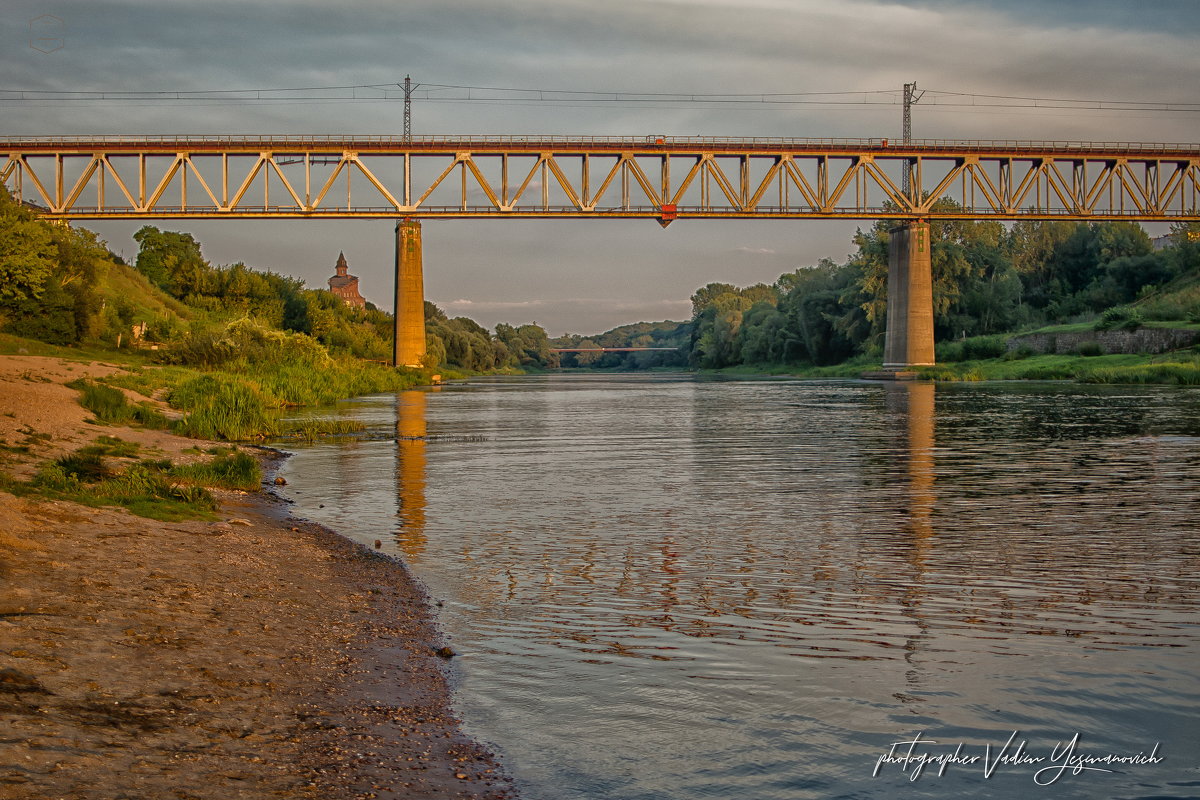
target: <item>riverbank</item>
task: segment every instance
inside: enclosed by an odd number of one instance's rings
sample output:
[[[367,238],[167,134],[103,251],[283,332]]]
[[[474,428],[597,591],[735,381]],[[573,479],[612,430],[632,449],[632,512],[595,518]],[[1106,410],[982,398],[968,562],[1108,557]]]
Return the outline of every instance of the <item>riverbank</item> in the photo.
[[[1134,384],[1154,383],[1188,385],[1200,384],[1200,356],[1195,348],[1158,354],[1118,354],[1089,356],[1079,355],[1014,353],[1008,357],[957,361],[913,369],[919,379],[939,381],[1029,380],[1067,380],[1085,383]],[[748,366],[742,365],[715,370],[702,370],[697,374],[735,378],[774,377],[808,379],[857,379],[865,374],[883,370],[880,362],[859,357],[840,364],[824,367],[801,367],[782,365]]]
[[[265,494],[215,490],[220,521],[158,522],[112,507],[99,508],[0,493],[0,721],[7,734],[0,738],[0,799],[160,797],[167,798],[507,798],[515,795],[492,755],[462,734],[452,713],[437,633],[425,596],[402,567],[314,524],[291,519],[285,504]],[[138,442],[145,451],[175,457],[198,443],[159,431],[91,425],[65,381],[118,368],[27,357],[0,357],[0,435],[5,444],[3,469],[13,475],[104,435]]]

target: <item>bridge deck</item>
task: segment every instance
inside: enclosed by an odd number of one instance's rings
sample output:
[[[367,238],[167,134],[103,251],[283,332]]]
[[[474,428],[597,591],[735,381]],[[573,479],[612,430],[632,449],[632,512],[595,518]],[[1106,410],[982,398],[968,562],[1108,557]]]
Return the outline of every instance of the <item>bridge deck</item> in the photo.
[[[47,217],[64,219],[206,217],[244,218],[499,217],[642,217],[666,222],[686,218],[936,218],[1200,220],[1200,145],[1126,142],[892,140],[868,139],[653,137],[429,137],[411,140],[377,136],[148,136],[0,138],[0,182]]]

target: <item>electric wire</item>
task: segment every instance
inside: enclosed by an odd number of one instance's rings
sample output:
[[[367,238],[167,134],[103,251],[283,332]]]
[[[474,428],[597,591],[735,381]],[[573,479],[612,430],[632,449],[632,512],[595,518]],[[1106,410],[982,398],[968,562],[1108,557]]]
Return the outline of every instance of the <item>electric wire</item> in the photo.
[[[736,93],[687,93],[480,86],[457,84],[417,83],[411,93],[414,100],[428,103],[531,106],[549,104],[576,109],[599,105],[652,108],[676,108],[686,106],[701,108],[785,109],[796,106],[881,106],[902,104],[902,89],[831,91]],[[179,103],[200,106],[231,105],[286,105],[291,104],[404,102],[404,89],[401,83],[376,83],[368,84],[274,88],[181,90],[93,90],[0,88],[0,106],[90,103],[117,103],[135,105],[158,103]],[[994,109],[1190,113],[1200,112],[1200,103],[1084,98],[1038,97],[927,89],[921,105],[958,109]]]

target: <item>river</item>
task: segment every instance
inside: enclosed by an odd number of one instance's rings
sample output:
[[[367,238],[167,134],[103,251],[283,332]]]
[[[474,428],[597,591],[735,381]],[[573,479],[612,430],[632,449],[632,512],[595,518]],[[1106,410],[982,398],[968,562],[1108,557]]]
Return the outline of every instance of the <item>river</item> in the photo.
[[[368,427],[360,436],[296,446],[283,472],[298,513],[402,558],[428,588],[452,648],[457,705],[468,731],[497,748],[528,800],[643,800],[854,798],[1200,797],[1200,390],[1168,387],[1093,387],[1062,383],[898,384],[853,381],[717,380],[655,375],[556,375],[489,379],[351,401],[318,413],[360,420]]]

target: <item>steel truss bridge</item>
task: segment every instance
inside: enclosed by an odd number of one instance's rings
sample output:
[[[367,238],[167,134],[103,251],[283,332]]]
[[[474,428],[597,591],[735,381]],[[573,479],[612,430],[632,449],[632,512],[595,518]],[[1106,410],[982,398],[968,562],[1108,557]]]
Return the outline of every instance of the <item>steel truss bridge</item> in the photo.
[[[448,137],[413,139],[362,137],[233,136],[229,137],[108,137],[0,138],[0,180],[15,196],[49,219],[196,218],[649,218],[664,224],[676,219],[913,219],[1200,220],[1200,145],[1066,142],[851,139],[846,140],[678,137]]]

